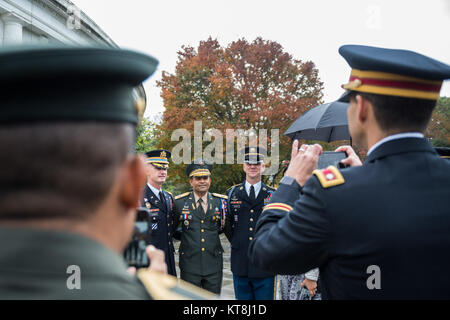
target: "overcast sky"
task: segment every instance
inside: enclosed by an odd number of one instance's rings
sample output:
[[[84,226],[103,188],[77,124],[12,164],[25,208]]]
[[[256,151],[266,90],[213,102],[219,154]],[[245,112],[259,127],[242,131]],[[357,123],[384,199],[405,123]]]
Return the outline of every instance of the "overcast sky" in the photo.
[[[250,42],[259,36],[280,43],[287,52],[297,59],[313,61],[319,70],[319,76],[324,85],[324,101],[328,102],[336,99],[344,92],[339,86],[349,78],[350,69],[345,61],[338,53],[338,48],[345,44],[360,44],[413,50],[441,61],[450,64],[450,0],[339,0],[146,0],[71,0],[81,9],[121,47],[140,51],[156,57],[160,62],[156,73],[144,83],[148,99],[146,116],[152,116],[162,112],[164,107],[156,81],[160,79],[162,71],[173,73],[177,59],[177,52],[183,45],[198,46],[199,42],[210,37],[217,38],[222,46],[226,46],[233,41],[243,37]],[[441,96],[450,96],[450,81],[446,81],[441,90]]]

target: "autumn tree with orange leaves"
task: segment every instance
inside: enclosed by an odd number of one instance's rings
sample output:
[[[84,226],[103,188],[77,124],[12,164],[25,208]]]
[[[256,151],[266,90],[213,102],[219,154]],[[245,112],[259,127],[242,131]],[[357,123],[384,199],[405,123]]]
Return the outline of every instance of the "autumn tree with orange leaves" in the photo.
[[[321,104],[323,84],[319,79],[318,71],[313,62],[295,59],[276,42],[258,38],[250,43],[244,39],[237,40],[222,48],[217,40],[209,38],[205,41],[201,41],[197,49],[185,45],[178,53],[178,59],[174,75],[164,71],[162,78],[158,83],[165,106],[162,122],[159,126],[159,147],[171,150],[179,141],[171,141],[172,131],[182,128],[187,129],[193,137],[194,129],[194,121],[202,121],[202,130],[217,129],[225,135],[226,129],[268,129],[279,129],[280,139],[280,160],[289,158],[291,141],[282,134],[297,117],[312,107]],[[214,167],[211,191],[223,193],[228,187],[243,181],[242,165],[221,164]],[[186,164],[172,165],[169,171],[169,179],[177,192],[185,191],[189,186],[185,171]],[[271,142],[271,136],[268,136],[268,147]],[[203,142],[203,147],[207,146],[209,142]],[[191,154],[190,159],[195,155]]]

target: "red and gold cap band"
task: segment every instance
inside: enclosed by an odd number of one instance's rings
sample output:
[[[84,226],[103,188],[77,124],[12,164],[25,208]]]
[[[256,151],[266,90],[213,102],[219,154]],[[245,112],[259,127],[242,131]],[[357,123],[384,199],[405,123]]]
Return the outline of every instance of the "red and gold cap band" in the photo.
[[[423,99],[437,100],[439,97],[442,81],[440,80],[429,80],[378,71],[365,71],[356,69],[352,69],[351,75],[348,83],[342,85],[342,88],[355,91],[385,95],[399,96],[401,97]]]

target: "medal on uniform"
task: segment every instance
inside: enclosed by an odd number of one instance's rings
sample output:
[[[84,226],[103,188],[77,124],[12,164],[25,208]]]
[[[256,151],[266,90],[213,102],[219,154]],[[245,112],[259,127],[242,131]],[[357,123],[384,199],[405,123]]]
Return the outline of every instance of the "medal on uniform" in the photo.
[[[269,192],[267,196],[264,200],[264,205],[267,205],[269,202],[272,195],[272,192]]]
[[[149,210],[151,208],[151,204],[148,202],[146,202],[146,206]]]
[[[189,223],[190,225],[189,219],[189,215],[187,214],[183,214],[183,218],[184,220],[183,224],[185,225],[186,229],[189,229]]]

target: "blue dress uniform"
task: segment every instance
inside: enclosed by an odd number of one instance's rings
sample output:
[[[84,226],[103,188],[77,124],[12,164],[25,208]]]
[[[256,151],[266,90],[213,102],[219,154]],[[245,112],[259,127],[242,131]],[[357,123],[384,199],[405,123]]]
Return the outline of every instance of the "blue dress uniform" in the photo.
[[[301,273],[316,267],[320,267],[323,299],[450,299],[450,254],[450,212],[448,204],[450,193],[450,162],[440,158],[426,139],[405,134],[401,137],[387,139],[370,152],[362,166],[339,170],[334,167],[316,171],[302,189],[293,178],[284,177],[265,209],[257,227],[256,236],[249,249],[250,260],[262,268],[285,274]],[[426,79],[414,86],[414,81],[407,77],[402,78],[407,84],[397,82],[392,86],[407,86],[411,89],[400,88],[400,93],[405,94],[414,87],[413,98],[429,96],[436,100],[436,88],[420,86],[430,78],[425,76],[418,69],[426,67],[428,74],[434,74],[430,68],[437,67],[436,79],[443,79],[443,73],[450,77],[450,67],[425,57],[415,54],[413,59],[403,52],[376,48],[372,51],[366,47],[351,46],[340,51],[347,58],[349,53],[359,64],[359,69],[364,69],[364,64],[375,70],[372,75],[378,78],[380,85],[374,90],[391,90],[389,74],[381,74],[376,71],[392,72],[405,76],[403,70],[409,65],[416,70],[416,77],[422,76]],[[367,73],[352,72],[354,76],[352,90],[362,89],[371,92],[370,81],[366,82]],[[370,57],[374,59],[374,63],[370,64]]]
[[[268,204],[270,197],[275,190],[261,182],[260,190],[255,199],[250,199],[244,182],[232,187],[227,190],[228,204],[229,207],[225,225],[225,233],[231,244],[231,270],[233,274],[234,286],[236,299],[243,300],[268,300],[274,298],[274,287],[275,279],[274,274],[256,266],[249,261],[247,253],[250,242],[253,240],[257,222],[265,205]],[[255,161],[262,162],[263,156],[259,147],[254,147]],[[251,150],[248,146],[244,151],[244,161],[251,163],[249,156]]]
[[[147,184],[144,190],[144,194],[141,206],[146,207],[150,212],[152,223],[151,227],[152,229],[150,239],[147,241],[157,248],[164,251],[168,274],[176,276],[176,271],[174,255],[173,235],[175,230],[174,217],[172,212],[174,204],[172,194],[164,190],[161,190],[164,199],[160,199],[160,194],[156,195]],[[156,167],[168,168],[168,160],[171,156],[170,152],[166,150],[153,150],[146,153],[146,162],[151,164]]]

